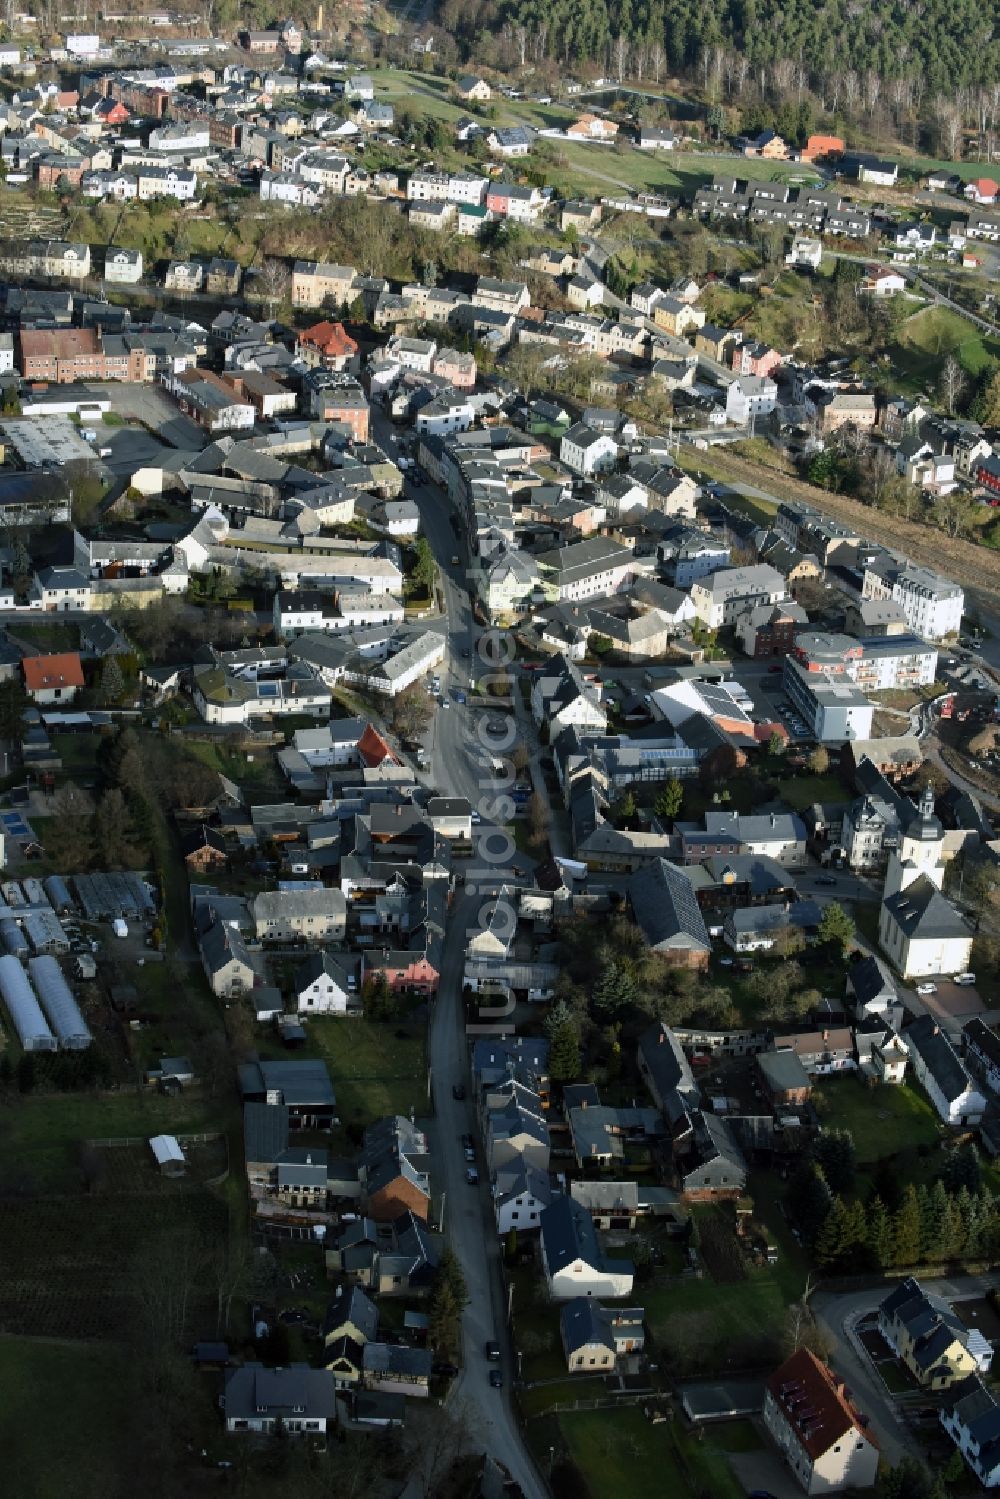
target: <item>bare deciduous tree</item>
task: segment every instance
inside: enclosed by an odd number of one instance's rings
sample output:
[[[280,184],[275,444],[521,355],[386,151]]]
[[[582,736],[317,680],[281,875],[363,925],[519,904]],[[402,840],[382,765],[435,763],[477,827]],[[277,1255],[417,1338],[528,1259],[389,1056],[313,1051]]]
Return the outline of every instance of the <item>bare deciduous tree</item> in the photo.
[[[966,375],[953,355],[949,354],[944,361],[939,380],[939,394],[948,414],[953,416],[960,401],[967,387]]]
[[[273,316],[275,308],[289,295],[291,280],[287,262],[270,256],[263,262],[260,280],[269,314]]]

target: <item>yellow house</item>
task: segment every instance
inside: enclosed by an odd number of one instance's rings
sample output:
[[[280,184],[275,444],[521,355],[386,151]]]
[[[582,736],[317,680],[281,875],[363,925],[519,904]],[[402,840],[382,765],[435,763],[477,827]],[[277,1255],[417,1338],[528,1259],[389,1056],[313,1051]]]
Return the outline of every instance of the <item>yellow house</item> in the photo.
[[[992,1347],[977,1330],[966,1328],[950,1305],[940,1297],[925,1292],[914,1277],[906,1277],[879,1306],[879,1329],[919,1385],[926,1390],[944,1390],[975,1372],[989,1370],[992,1355]]]
[[[491,97],[491,89],[486,80],[477,75],[464,75],[457,80],[456,86],[459,97],[465,102],[488,102]]]
[[[670,296],[663,298],[656,303],[653,310],[653,320],[656,325],[677,336],[681,336],[691,329],[699,330],[706,322],[705,313],[700,309]]]

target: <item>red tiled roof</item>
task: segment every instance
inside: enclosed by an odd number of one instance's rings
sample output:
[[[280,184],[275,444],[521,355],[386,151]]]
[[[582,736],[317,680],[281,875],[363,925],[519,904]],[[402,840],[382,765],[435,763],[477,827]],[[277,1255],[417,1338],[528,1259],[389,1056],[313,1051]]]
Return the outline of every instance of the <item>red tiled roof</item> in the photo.
[[[92,329],[68,329],[54,330],[24,329],[20,336],[22,355],[25,359],[36,358],[55,358],[64,360],[84,356],[97,356],[100,351],[100,345],[96,331]]]
[[[336,357],[351,357],[358,352],[358,344],[346,331],[341,322],[322,321],[303,331],[300,336],[300,342],[316,348],[324,354]]]
[[[358,743],[358,752],[363,765],[368,768],[376,768],[387,760],[395,764],[400,763],[385,740],[375,729],[370,722],[365,729]]]
[[[795,1352],[767,1381],[769,1392],[796,1433],[803,1448],[813,1460],[820,1457],[852,1430],[861,1430],[872,1445],[878,1447],[877,1439],[865,1427],[860,1413],[849,1397],[845,1385],[831,1370],[808,1350],[803,1348]]]
[[[22,665],[25,684],[29,691],[46,690],[68,686],[83,687],[84,680],[79,653],[65,653],[56,655],[28,657],[23,660]]]

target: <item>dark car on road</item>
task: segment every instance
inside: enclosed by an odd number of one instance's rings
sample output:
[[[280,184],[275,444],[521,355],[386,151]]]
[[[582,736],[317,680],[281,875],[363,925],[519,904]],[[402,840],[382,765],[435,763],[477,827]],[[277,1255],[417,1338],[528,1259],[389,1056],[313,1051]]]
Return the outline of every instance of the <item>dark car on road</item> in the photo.
[[[490,1386],[497,1389],[502,1388],[503,1384],[503,1377],[502,1372],[499,1368],[490,1369],[489,1376],[489,1380]]]
[[[463,1101],[466,1096],[466,1091],[464,1085],[460,1083],[453,1085],[452,1090],[453,1099],[457,1101]]]
[[[486,1359],[491,1362],[500,1362],[502,1354],[500,1341],[492,1340],[488,1340],[485,1344],[484,1351]]]

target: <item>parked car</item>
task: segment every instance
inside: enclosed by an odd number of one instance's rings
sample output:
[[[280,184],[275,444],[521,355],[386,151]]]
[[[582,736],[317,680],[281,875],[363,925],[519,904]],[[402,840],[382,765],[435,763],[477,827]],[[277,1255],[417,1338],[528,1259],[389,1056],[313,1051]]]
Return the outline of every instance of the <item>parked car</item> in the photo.
[[[954,976],[953,981],[956,985],[965,986],[973,986],[976,982],[976,977],[975,973],[967,971],[958,974]]]
[[[493,1340],[487,1340],[484,1348],[485,1356],[489,1362],[498,1362],[501,1360],[502,1352],[499,1341]]]
[[[489,1380],[490,1386],[497,1389],[502,1388],[503,1384],[502,1370],[495,1368],[490,1370],[489,1375]]]
[[[836,884],[836,878],[831,875],[820,875],[816,877],[815,884],[822,886],[832,886]]]
[[[437,1362],[432,1365],[431,1371],[434,1376],[441,1377],[452,1377],[458,1374],[459,1371],[457,1365],[449,1362]]]
[[[467,1184],[472,1185],[479,1185],[479,1174],[478,1169],[474,1166],[468,1166],[466,1173]]]

